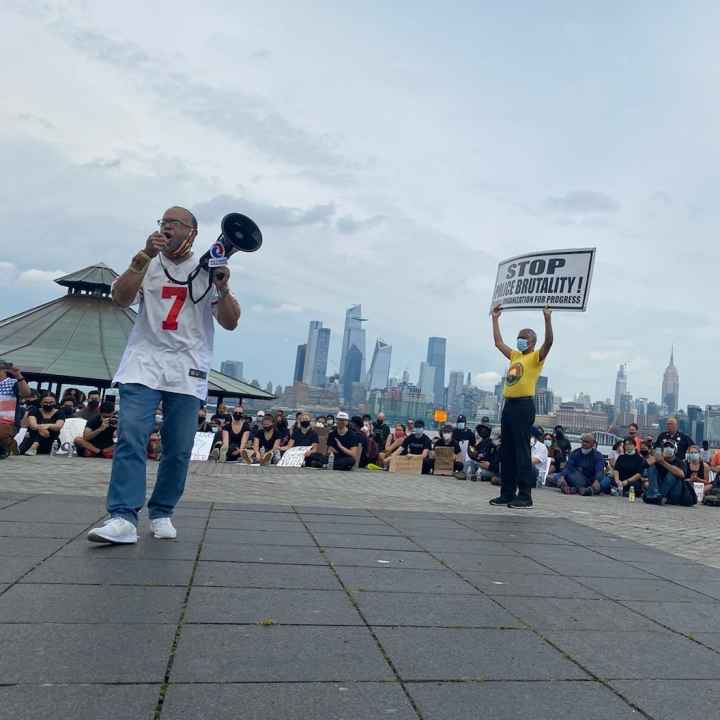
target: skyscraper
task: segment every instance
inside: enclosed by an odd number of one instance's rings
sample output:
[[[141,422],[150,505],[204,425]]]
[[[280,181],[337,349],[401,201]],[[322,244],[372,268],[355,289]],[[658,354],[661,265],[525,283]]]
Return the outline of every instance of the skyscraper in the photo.
[[[674,348],[672,348],[669,364],[664,373],[663,378],[661,394],[661,401],[662,405],[666,406],[670,413],[676,413],[679,402],[679,374],[674,364]]]
[[[392,347],[380,339],[377,339],[369,369],[367,382],[369,391],[376,390],[383,390],[388,387],[388,383],[391,359]]]
[[[464,371],[451,371],[449,377],[447,410],[450,417],[455,416],[461,412],[462,406],[463,385],[464,375]]]
[[[244,380],[244,367],[243,362],[239,361],[226,360],[221,363],[221,367],[220,371],[224,374],[239,380]]]
[[[615,417],[618,418],[622,411],[621,404],[622,398],[627,392],[627,382],[626,365],[621,363],[617,372],[616,378],[614,400]]]
[[[320,388],[326,384],[327,364],[331,329],[322,327],[322,321],[310,321],[303,375],[303,383]]]
[[[340,363],[340,383],[344,393],[346,388],[350,391],[351,383],[366,377],[365,357],[366,333],[362,326],[363,321],[361,305],[357,304],[350,307],[346,312],[343,340]],[[352,348],[356,351],[352,353],[353,362],[349,362]],[[343,395],[346,400],[350,400],[350,395]]]
[[[297,346],[295,365],[293,377],[293,383],[299,383],[303,381],[304,370],[307,346],[305,343]]]
[[[436,368],[433,392],[433,402],[438,406],[442,406],[444,401],[446,362],[447,339],[442,337],[429,337],[428,341],[427,358],[427,364],[432,367]]]
[[[431,401],[433,399],[435,388],[435,379],[437,371],[437,368],[424,361],[420,365],[418,385],[421,393],[427,401]]]

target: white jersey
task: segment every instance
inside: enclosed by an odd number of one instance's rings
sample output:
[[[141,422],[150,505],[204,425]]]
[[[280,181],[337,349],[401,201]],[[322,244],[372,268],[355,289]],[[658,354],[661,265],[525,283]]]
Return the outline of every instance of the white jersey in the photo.
[[[540,461],[534,465],[538,469],[539,477],[539,481],[543,484],[548,471],[549,457],[547,448],[543,442],[541,442],[536,440],[531,443],[531,457]]]
[[[138,315],[130,334],[126,348],[112,383],[138,383],[154,389],[195,396],[204,401],[207,396],[207,379],[212,357],[214,333],[213,319],[218,296],[214,285],[200,302],[195,304],[190,300],[188,287],[174,282],[167,277],[159,255],[151,260],[134,304],[139,303]],[[162,262],[170,275],[177,280],[184,281],[196,266],[197,262],[192,254],[179,264],[163,258]],[[208,287],[208,273],[203,269],[193,284],[193,294],[197,299]]]

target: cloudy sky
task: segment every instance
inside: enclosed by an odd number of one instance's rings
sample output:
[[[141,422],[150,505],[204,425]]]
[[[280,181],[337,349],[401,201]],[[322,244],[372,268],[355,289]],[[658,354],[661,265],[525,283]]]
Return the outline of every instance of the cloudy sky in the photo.
[[[498,259],[532,250],[597,246],[598,258],[588,313],[556,313],[556,346],[546,367],[553,388],[565,398],[581,390],[601,399],[612,394],[617,363],[629,362],[629,392],[656,400],[672,343],[681,377],[681,402],[720,402],[720,380],[705,371],[720,338],[716,320],[720,170],[717,36],[720,31],[720,6],[715,2],[574,2],[378,3],[211,1],[193,4],[164,1],[119,3],[6,0],[0,7],[3,31],[0,125],[2,252],[0,256],[0,317],[59,295],[52,278],[98,260],[122,271],[166,207],[177,203],[195,209],[202,225],[197,245],[203,251],[217,234],[219,218],[228,211],[245,211],[261,225],[265,240],[261,253],[232,259],[233,285],[245,311],[239,331],[217,331],[216,358],[244,359],[247,376],[285,385],[292,375],[296,344],[304,341],[309,319],[320,319],[333,330],[330,370],[337,369],[344,310],[362,302],[368,333],[368,353],[378,335],[393,345],[393,373],[408,368],[415,378],[430,335],[448,336],[448,369],[471,370],[480,382],[491,382],[504,365],[492,346],[487,312]],[[539,314],[508,313],[503,318],[508,341],[521,326],[542,324]]]

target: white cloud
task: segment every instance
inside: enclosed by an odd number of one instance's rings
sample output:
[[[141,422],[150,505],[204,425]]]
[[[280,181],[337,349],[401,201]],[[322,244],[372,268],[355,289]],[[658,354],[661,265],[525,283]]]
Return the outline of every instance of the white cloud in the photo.
[[[15,283],[17,276],[17,268],[15,264],[7,261],[0,261],[0,287],[9,287]]]
[[[16,286],[26,288],[34,288],[52,285],[54,280],[68,273],[64,270],[56,270],[50,271],[33,268],[23,271],[17,276]]]
[[[492,371],[477,372],[473,376],[473,381],[478,387],[489,390],[494,390],[495,385],[500,381],[501,376],[498,372]]]

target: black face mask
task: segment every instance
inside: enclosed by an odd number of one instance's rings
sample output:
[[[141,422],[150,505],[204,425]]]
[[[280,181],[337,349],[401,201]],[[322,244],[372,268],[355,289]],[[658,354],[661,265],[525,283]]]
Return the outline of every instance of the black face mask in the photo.
[[[232,416],[234,420],[238,421],[242,419],[242,413],[233,413],[233,416]]]
[[[54,409],[55,408],[55,404],[43,404],[42,407],[43,410],[49,411]]]
[[[198,423],[204,423],[206,419],[206,416],[204,415],[199,415],[198,418]]]
[[[300,426],[303,428],[307,428],[310,426],[310,422],[306,420],[302,420],[304,421],[300,421]]]
[[[88,403],[88,407],[96,408],[100,404],[98,400],[89,400]]]

